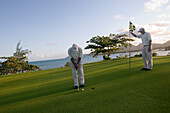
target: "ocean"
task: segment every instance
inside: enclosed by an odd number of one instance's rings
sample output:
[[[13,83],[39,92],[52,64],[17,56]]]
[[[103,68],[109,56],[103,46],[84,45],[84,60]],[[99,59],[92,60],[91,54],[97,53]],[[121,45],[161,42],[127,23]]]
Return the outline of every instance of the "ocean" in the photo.
[[[67,56],[67,58],[59,59],[49,60],[37,61],[29,62],[29,64],[37,65],[38,66],[43,70],[52,69],[64,67],[67,62],[70,62],[70,60]],[[94,57],[90,55],[87,55],[83,57],[82,60],[83,64],[88,63],[94,62],[101,61],[103,60],[103,56],[101,55],[100,55],[96,57]],[[169,54],[170,56],[170,51],[158,50],[154,50],[152,51],[158,54],[158,56],[165,56]],[[117,56],[122,56],[124,57],[125,55],[129,55],[129,53],[115,53],[117,54],[112,54],[110,57],[113,59],[117,58]],[[131,52],[131,56],[133,56],[137,54],[140,54],[141,52],[141,51],[139,52]]]

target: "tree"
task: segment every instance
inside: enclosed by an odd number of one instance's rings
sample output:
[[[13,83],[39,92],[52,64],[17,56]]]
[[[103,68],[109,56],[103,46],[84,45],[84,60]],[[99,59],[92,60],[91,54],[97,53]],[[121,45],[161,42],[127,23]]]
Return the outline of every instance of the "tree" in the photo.
[[[98,53],[102,53],[104,61],[105,60],[110,59],[110,56],[111,54],[116,52],[120,50],[123,50],[123,47],[127,48],[128,44],[129,45],[128,41],[134,41],[133,39],[125,38],[128,36],[125,34],[121,35],[119,34],[115,35],[117,34],[110,34],[110,36],[97,36],[93,37],[88,41],[86,41],[86,43],[90,43],[91,44],[87,44],[89,45],[84,48],[86,49],[90,49],[92,54],[93,52],[94,54],[93,58],[94,57],[98,57],[96,56],[100,54]]]
[[[27,49],[26,50],[22,50],[22,47],[20,47],[20,40],[17,45],[16,52],[12,55],[14,56],[8,57],[0,57],[0,59],[4,59],[5,60],[4,62],[0,62],[0,75],[6,75],[12,73],[19,73],[23,72],[22,73],[26,71],[30,71],[41,70],[38,66],[34,65],[30,65],[28,62],[28,57],[25,55],[29,55],[27,54],[31,53],[31,51]]]
[[[19,60],[22,60],[20,61],[27,60],[28,60],[28,57],[25,55],[29,55],[32,51],[27,49],[25,50],[22,49],[22,47],[20,47],[20,41],[19,41],[16,48],[16,52],[14,53],[13,54],[14,57],[19,58],[23,58]]]
[[[70,66],[70,62],[66,62],[65,67],[66,67]]]

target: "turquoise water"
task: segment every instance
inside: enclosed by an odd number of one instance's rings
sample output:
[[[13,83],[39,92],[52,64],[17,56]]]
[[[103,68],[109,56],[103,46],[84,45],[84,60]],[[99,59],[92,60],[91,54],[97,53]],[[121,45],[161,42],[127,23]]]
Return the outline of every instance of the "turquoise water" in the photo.
[[[62,59],[47,60],[41,61],[29,62],[29,64],[33,64],[38,66],[43,70],[52,69],[57,68],[64,67],[66,63],[70,61],[70,59],[68,58],[64,58]],[[83,64],[88,63],[95,62],[103,60],[103,56],[101,55],[100,54],[97,58],[91,57],[93,56],[86,56],[82,58],[82,60]],[[159,56],[166,56],[169,52],[170,54],[170,51],[161,51],[155,50],[152,52],[156,52],[158,55]],[[115,53],[117,54],[113,54],[112,53],[111,58],[118,58],[115,56],[120,56],[120,55],[122,56],[129,55],[129,53]],[[131,56],[137,55],[135,54],[139,54],[142,52],[133,52],[132,51]]]

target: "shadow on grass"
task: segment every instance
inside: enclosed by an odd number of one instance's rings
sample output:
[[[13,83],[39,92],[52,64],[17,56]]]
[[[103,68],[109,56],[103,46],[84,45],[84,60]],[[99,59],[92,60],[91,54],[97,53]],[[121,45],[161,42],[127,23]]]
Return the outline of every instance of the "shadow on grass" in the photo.
[[[9,94],[8,96],[8,94],[2,97],[0,97],[0,106],[3,105],[15,103],[25,101],[31,99],[39,98],[45,96],[47,96],[60,93],[68,91],[66,92],[68,92],[74,89],[70,86],[72,85],[68,85],[64,86],[62,85],[66,82],[67,85],[68,83],[68,81],[63,81],[63,83],[58,84],[56,83],[45,86],[42,86],[37,88],[33,88],[29,90],[23,90],[20,92],[15,93],[13,94]]]

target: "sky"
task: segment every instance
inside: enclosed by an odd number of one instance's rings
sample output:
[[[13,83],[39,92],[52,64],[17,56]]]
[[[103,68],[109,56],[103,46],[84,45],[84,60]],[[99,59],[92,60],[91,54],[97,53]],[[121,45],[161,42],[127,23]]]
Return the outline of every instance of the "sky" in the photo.
[[[86,54],[90,53],[90,51],[84,49],[87,45],[86,41],[95,36],[109,36],[110,33],[116,34],[121,33],[127,33],[129,26],[129,20],[138,28],[134,33],[138,34],[137,30],[141,27],[145,28],[146,32],[151,32],[152,42],[155,43],[164,43],[170,39],[170,0],[0,0],[0,57],[5,56],[12,56],[16,50],[16,46],[19,41],[21,41],[21,45],[23,49],[28,49],[33,52],[28,56],[29,61],[38,61],[43,60],[58,59],[67,57],[68,55],[67,50],[75,43],[84,50],[82,51]],[[137,45],[142,42],[140,39],[134,38],[136,40],[131,44]]]

